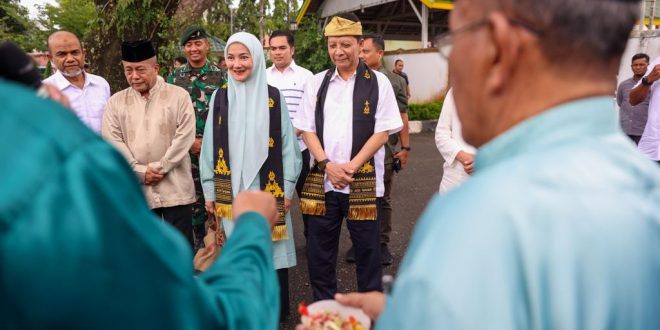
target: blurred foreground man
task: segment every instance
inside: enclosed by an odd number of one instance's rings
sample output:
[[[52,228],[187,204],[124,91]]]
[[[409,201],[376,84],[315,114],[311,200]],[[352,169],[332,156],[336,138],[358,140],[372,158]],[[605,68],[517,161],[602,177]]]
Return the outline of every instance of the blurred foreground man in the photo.
[[[0,80],[0,96],[3,100],[3,110],[0,114],[0,138],[11,143],[0,143],[0,153],[13,156],[2,162],[1,168],[11,174],[0,177],[0,307],[0,329],[276,329],[279,306],[277,278],[273,269],[270,227],[277,218],[275,201],[268,193],[248,192],[235,198],[233,211],[236,224],[232,237],[225,244],[220,258],[198,278],[193,276],[191,248],[178,232],[155,217],[148,206],[131,169],[121,154],[82,124],[73,113],[50,101],[35,97],[33,91]]]
[[[660,329],[660,274],[660,171],[655,163],[643,158],[621,131],[612,108],[612,91],[616,88],[614,80],[626,42],[639,10],[639,1],[621,0],[457,0],[450,17],[450,34],[440,41],[440,48],[448,55],[455,100],[465,142],[478,147],[473,178],[440,198],[434,199],[420,220],[389,299],[379,293],[337,296],[341,302],[362,307],[377,320],[377,329]]]

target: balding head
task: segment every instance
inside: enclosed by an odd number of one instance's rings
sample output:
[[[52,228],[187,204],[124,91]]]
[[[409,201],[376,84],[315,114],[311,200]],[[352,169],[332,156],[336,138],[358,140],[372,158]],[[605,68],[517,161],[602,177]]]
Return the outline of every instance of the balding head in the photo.
[[[47,42],[48,50],[52,53],[51,49],[51,45],[53,42],[56,43],[64,41],[68,41],[72,42],[77,43],[80,48],[82,48],[81,45],[79,38],[74,34],[68,31],[61,30],[53,33],[48,37]]]
[[[85,61],[85,55],[78,37],[73,33],[66,31],[57,31],[49,36],[47,41],[49,50],[48,57],[57,69],[67,78],[74,78],[79,76],[82,74]]]

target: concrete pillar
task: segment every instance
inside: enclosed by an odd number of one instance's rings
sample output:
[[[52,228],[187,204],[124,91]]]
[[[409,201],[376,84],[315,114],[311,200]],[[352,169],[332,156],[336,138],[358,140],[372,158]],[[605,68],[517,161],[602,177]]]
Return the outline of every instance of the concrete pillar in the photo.
[[[654,30],[656,29],[654,22],[655,18],[655,12],[656,4],[656,0],[652,0],[651,3],[650,11],[649,16],[649,29]]]
[[[421,14],[422,18],[421,21],[422,25],[422,29],[421,33],[422,37],[422,48],[428,48],[428,37],[429,29],[428,25],[429,15],[429,10],[427,6],[423,4],[422,5],[422,10]]]

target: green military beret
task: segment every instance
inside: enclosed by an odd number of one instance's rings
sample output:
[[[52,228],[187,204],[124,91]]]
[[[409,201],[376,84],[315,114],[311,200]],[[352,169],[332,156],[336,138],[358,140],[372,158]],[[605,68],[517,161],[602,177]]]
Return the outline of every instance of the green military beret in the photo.
[[[180,40],[180,44],[181,46],[185,45],[185,43],[191,40],[195,40],[208,38],[207,37],[207,35],[205,31],[202,27],[198,26],[189,26],[189,27],[185,29],[181,36]]]

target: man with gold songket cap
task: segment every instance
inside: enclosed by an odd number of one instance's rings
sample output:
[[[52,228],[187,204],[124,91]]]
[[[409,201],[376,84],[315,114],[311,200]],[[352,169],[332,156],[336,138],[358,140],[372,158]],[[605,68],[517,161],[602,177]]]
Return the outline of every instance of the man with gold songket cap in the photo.
[[[188,92],[180,87],[168,84],[158,75],[159,66],[157,62],[155,50],[148,40],[122,43],[122,63],[127,81],[130,87],[115,94],[109,99],[102,123],[102,136],[122,153],[132,168],[141,184],[150,208],[162,219],[180,230],[192,246],[192,203],[196,200],[191,171],[191,163],[189,152],[195,137],[195,116]]]
[[[226,80],[221,69],[207,57],[210,47],[207,32],[200,26],[189,26],[183,32],[179,42],[188,62],[176,69],[173,75],[168,78],[168,82],[181,87],[187,90],[193,103],[195,114],[195,140],[190,150],[191,166],[197,201],[193,205],[193,212],[192,223],[196,249],[202,247],[205,234],[205,222],[207,218],[207,214],[205,210],[205,202],[199,172],[199,159],[205,125],[209,109],[209,104],[212,95]]]
[[[384,193],[384,147],[389,135],[398,132],[403,126],[392,87],[386,76],[380,72],[371,70],[359,57],[362,29],[359,19],[351,13],[333,17],[325,29],[329,55],[335,67],[314,75],[306,84],[300,111],[294,121],[294,126],[303,132],[303,137],[314,159],[313,165],[303,187],[301,206],[303,213],[309,215],[308,224],[307,250],[309,274],[315,300],[332,299],[337,291],[336,264],[341,224],[345,217],[355,250],[358,291],[382,290],[382,267],[381,263],[379,233],[381,200]]]

